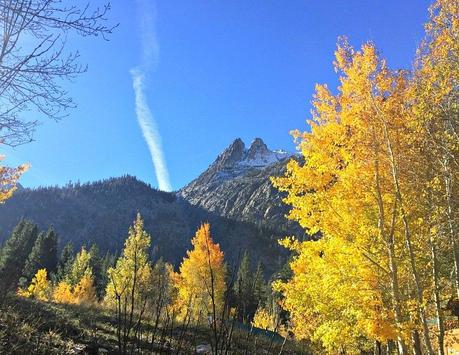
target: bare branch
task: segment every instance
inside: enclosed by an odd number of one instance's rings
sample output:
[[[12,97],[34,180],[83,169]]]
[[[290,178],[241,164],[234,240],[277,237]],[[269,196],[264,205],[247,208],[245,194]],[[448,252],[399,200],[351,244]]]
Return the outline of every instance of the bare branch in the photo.
[[[111,7],[110,3],[92,10],[89,3],[83,6],[60,0],[0,0],[0,141],[5,145],[15,146],[29,142],[33,139],[33,133],[39,121],[43,117],[58,120],[68,116],[68,110],[77,107],[62,85],[62,82],[72,80],[87,70],[87,66],[79,63],[80,55],[78,51],[68,51],[67,46],[67,39],[70,32],[85,37],[101,37],[106,40],[117,26],[108,26],[106,16]],[[38,117],[30,119],[30,115]]]

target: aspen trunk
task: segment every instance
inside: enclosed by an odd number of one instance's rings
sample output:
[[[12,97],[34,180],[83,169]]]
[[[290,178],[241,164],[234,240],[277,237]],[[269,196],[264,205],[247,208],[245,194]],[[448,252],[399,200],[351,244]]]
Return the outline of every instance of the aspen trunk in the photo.
[[[438,322],[438,355],[444,355],[444,335],[445,331],[444,329],[443,314],[441,308],[440,292],[439,287],[438,265],[437,252],[435,242],[432,235],[430,235],[429,243],[430,243],[432,259],[432,269],[434,285],[434,294],[435,306]]]
[[[397,325],[400,326],[402,322],[402,318],[400,304],[400,295],[398,283],[398,269],[395,260],[395,252],[393,242],[389,241],[388,250],[389,262],[391,285],[391,290],[393,301],[393,305],[395,320]],[[399,334],[397,338],[397,343],[398,351],[399,355],[403,355],[407,354],[407,350],[404,341]]]
[[[402,314],[400,304],[400,296],[398,276],[398,269],[395,256],[395,243],[393,229],[394,229],[396,205],[393,208],[391,226],[389,235],[387,237],[385,230],[385,212],[380,183],[379,151],[377,141],[373,130],[374,152],[375,156],[374,160],[376,193],[378,206],[378,227],[381,238],[385,241],[388,255],[390,276],[391,292],[395,321],[397,326],[400,327],[402,322]],[[407,354],[407,351],[405,343],[402,337],[398,334],[397,341],[398,354],[403,355]]]
[[[447,168],[445,166],[445,182],[447,210],[448,225],[449,233],[453,249],[455,276],[454,282],[455,284],[457,296],[459,300],[459,244],[456,237],[455,232],[454,218],[453,214],[452,197],[452,180],[449,173]]]
[[[400,210],[405,233],[405,240],[408,253],[412,276],[413,276],[415,287],[416,297],[418,304],[417,308],[418,314],[422,324],[424,341],[426,346],[427,354],[432,355],[434,354],[432,348],[426,314],[425,311],[423,295],[423,289],[417,269],[414,251],[411,239],[411,233],[408,221],[404,207],[404,203],[399,182],[397,166],[393,150],[386,123],[383,118],[382,122],[384,130],[384,134],[388,153],[388,157],[391,165],[391,172],[394,186],[397,197],[400,203]]]
[[[416,329],[412,332],[412,336],[413,350],[414,355],[422,355],[420,338],[419,333]]]

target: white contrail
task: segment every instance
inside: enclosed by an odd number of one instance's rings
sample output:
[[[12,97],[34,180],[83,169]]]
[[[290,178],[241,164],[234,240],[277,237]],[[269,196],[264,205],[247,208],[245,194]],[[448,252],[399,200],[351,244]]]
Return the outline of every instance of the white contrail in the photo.
[[[149,148],[152,159],[155,169],[156,176],[160,189],[166,191],[171,191],[172,189],[169,178],[169,175],[162,148],[161,137],[155,120],[148,105],[144,92],[144,83],[143,85],[144,76],[141,71],[134,69],[130,71],[133,79],[133,86],[135,94],[135,102],[137,119],[145,140]]]
[[[148,104],[145,94],[145,77],[152,67],[157,65],[159,53],[159,48],[156,36],[154,15],[154,10],[151,6],[153,1],[137,0],[140,17],[141,38],[142,48],[142,64],[130,71],[132,77],[135,96],[135,103],[137,119],[150,152],[155,171],[157,181],[160,189],[166,191],[171,191],[172,189],[162,146],[161,137],[157,124]]]

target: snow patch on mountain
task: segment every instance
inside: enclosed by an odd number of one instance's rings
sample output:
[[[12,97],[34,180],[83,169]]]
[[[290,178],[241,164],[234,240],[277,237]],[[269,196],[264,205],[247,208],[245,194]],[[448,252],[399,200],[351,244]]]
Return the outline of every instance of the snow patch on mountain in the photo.
[[[238,138],[223,152],[211,166],[208,171],[218,180],[232,178],[243,174],[252,169],[260,170],[289,158],[295,154],[282,150],[270,150],[266,145],[261,138],[255,138],[248,149],[246,147],[243,141]]]
[[[272,151],[268,150],[267,152],[259,152],[253,156],[249,157],[247,156],[242,160],[235,164],[242,167],[246,167],[263,168],[269,165],[273,164],[290,157],[292,154],[285,151]]]

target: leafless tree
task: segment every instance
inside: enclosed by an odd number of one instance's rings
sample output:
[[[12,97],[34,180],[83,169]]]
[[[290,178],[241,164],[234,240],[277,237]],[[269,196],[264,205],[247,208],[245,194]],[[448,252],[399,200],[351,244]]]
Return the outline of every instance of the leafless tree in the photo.
[[[78,1],[68,0],[0,0],[0,142],[13,147],[33,140],[33,133],[40,119],[46,117],[56,120],[63,118],[68,114],[68,109],[75,108],[75,103],[62,85],[64,80],[71,80],[87,70],[87,66],[80,63],[79,51],[67,49],[69,35],[75,34],[85,37],[101,37],[105,40],[116,26],[107,25],[106,15],[110,9],[110,2],[100,7],[91,8],[89,3],[83,6]]]

